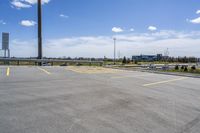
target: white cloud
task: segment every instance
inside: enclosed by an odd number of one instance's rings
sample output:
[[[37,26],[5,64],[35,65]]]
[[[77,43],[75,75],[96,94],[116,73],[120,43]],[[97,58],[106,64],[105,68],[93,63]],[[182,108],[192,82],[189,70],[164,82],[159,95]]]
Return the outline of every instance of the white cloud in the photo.
[[[0,24],[5,25],[6,25],[6,22],[2,20],[0,20]]]
[[[129,30],[132,32],[135,30],[132,28]]]
[[[31,5],[24,3],[19,0],[13,0],[11,3],[12,7],[14,7],[18,9],[25,8],[30,8],[31,6]]]
[[[190,20],[188,21],[194,24],[200,24],[200,17],[198,17],[198,18]]]
[[[37,40],[35,39],[27,41],[17,40],[19,39],[13,39],[15,40],[11,40],[11,44],[10,46],[11,52],[11,56],[22,57],[36,57],[37,53],[37,47],[35,47],[36,45],[34,44],[37,44]]]
[[[200,24],[200,17],[193,19],[189,20],[191,19],[186,19],[186,21],[194,24]],[[196,14],[200,14],[200,10],[198,10],[197,9]]]
[[[158,28],[154,26],[150,26],[149,25],[148,30],[152,31],[156,31],[157,29]]]
[[[70,17],[64,14],[63,14],[58,15],[62,18],[68,18]]]
[[[198,10],[197,9],[196,14],[200,14],[200,10]]]
[[[158,31],[160,32],[148,33],[136,33],[116,35],[117,41],[117,51],[120,51],[121,56],[125,56],[130,57],[133,55],[142,54],[152,54],[163,53],[168,47],[170,52],[170,56],[195,56],[200,57],[199,51],[200,47],[200,32],[194,31],[196,32],[190,32],[184,33],[186,32],[168,31]],[[69,37],[57,39],[50,39],[44,40],[44,56],[51,57],[61,57],[65,56],[76,57],[104,57],[104,56],[113,58],[113,41],[112,36],[82,36],[80,37]],[[18,40],[13,42],[11,48],[12,56],[18,56],[20,57],[25,56],[29,57],[30,56],[37,56],[37,48],[35,44],[38,42],[32,40],[28,41],[22,41],[22,42]]]
[[[29,4],[36,4],[37,3],[37,0],[23,0],[25,2],[29,3]],[[46,4],[50,2],[50,0],[42,0],[42,4]],[[22,0],[21,0],[22,1]]]
[[[37,3],[37,0],[12,0],[11,3],[12,7],[19,9],[24,8],[28,8],[33,7],[31,6]],[[50,2],[50,0],[42,0],[42,4],[46,4]]]
[[[113,27],[112,30],[113,32],[118,33],[123,32],[123,29],[119,27]]]
[[[37,24],[35,21],[29,20],[22,20],[20,23],[22,26],[29,27],[33,26]]]

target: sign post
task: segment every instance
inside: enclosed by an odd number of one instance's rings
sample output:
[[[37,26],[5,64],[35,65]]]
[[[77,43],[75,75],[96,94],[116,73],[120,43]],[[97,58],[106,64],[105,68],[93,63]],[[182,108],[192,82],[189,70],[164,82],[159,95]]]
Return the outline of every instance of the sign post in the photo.
[[[2,33],[2,50],[4,50],[4,57],[6,57],[10,58],[10,54],[9,45],[9,33]]]

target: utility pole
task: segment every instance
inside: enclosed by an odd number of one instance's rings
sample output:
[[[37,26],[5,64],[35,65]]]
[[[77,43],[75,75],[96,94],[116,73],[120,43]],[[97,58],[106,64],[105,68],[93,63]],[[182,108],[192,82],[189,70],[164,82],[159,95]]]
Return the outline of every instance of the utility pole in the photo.
[[[38,59],[42,59],[42,9],[41,0],[38,0]],[[42,64],[40,61],[39,65],[41,66]]]
[[[116,63],[116,38],[113,38],[114,42],[114,66]]]

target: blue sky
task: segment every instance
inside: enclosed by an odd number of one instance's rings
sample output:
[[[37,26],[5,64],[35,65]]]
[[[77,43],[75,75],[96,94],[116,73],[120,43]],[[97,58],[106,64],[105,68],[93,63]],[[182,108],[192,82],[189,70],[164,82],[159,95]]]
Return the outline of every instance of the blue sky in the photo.
[[[169,48],[171,56],[196,56],[200,57],[200,53],[196,48],[197,46],[200,52],[200,46],[196,45],[200,43],[199,39],[200,21],[200,1],[196,0],[83,0],[43,0],[43,27],[44,49],[44,55],[50,57],[55,57],[70,56],[74,57],[78,56],[89,57],[104,57],[102,56],[112,57],[113,44],[112,41],[113,36],[117,37],[118,41],[117,40],[118,45],[117,49],[119,57],[122,56],[129,56],[137,54],[151,54],[162,53],[165,49]],[[11,37],[11,48],[12,56],[22,57],[23,56],[37,56],[37,40],[37,11],[36,0],[0,0],[0,32],[9,32]]]

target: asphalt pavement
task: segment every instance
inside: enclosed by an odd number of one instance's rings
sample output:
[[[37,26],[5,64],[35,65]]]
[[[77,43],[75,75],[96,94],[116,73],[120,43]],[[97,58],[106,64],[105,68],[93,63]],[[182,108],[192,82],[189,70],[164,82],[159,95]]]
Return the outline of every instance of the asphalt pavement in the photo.
[[[200,133],[200,78],[186,77],[133,71],[119,70],[97,67],[75,67],[71,66],[65,67],[50,67],[8,66],[0,66],[0,133]]]

